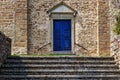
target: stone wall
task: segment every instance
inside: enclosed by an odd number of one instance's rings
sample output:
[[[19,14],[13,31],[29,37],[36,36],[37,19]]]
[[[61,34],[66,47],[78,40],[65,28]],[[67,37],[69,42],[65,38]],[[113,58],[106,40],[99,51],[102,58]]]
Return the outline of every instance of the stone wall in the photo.
[[[116,20],[116,16],[115,16],[119,11],[120,13],[120,0],[110,0],[110,21],[111,29],[110,27],[111,31],[111,55],[114,56],[117,62],[117,63],[119,66],[120,68],[120,42],[119,40],[120,36],[118,39],[118,37],[113,31],[115,27]]]
[[[74,39],[75,41],[74,45],[75,45],[74,49],[76,54],[79,53],[79,55],[92,56],[97,56],[101,55],[102,56],[106,56],[110,55],[110,41],[112,41],[114,35],[112,31],[113,31],[114,21],[114,16],[115,12],[119,10],[119,6],[118,1],[120,0],[1,0],[0,3],[0,31],[4,32],[4,33],[12,39],[12,53],[23,54],[30,53],[50,53],[52,52],[52,48],[50,36],[50,32],[51,26],[49,14],[46,12],[54,6],[58,4],[62,1],[66,3],[66,4],[74,9],[78,12],[75,18],[75,31],[74,35],[75,35]],[[111,37],[109,36],[112,35]]]
[[[25,53],[23,54],[27,53],[27,0],[0,0],[0,31],[4,32],[5,34],[5,35],[9,36],[12,40],[12,53]]]
[[[117,37],[113,31],[115,27],[116,19],[115,15],[120,11],[120,0],[110,0],[110,23],[111,29],[110,27],[111,31],[111,42],[113,42],[116,37]],[[111,54],[112,52],[113,54],[112,54],[110,55],[114,55],[114,54],[114,52],[113,53],[112,51],[111,49]],[[112,44],[111,45],[112,47]]]
[[[0,33],[0,67],[1,65],[4,61],[4,59],[5,61],[7,57],[11,55],[11,39],[7,37],[1,32]]]
[[[89,55],[93,55],[97,56],[98,55],[97,52],[97,24],[97,1],[95,0],[63,0],[65,3],[77,11],[78,11],[78,13],[75,19],[75,52],[78,53],[85,55],[83,54],[85,53]],[[47,15],[47,11],[53,7],[54,6],[61,2],[62,0],[29,0],[28,3],[28,20],[29,18],[28,25],[28,45],[29,53],[50,53],[52,49],[51,48],[51,43],[50,45],[51,40],[49,39],[50,35],[49,36],[50,28],[50,19],[48,13]],[[44,46],[45,45],[47,46]],[[42,47],[43,46],[45,47]]]
[[[111,48],[112,54],[111,54],[115,59],[118,66],[119,64],[119,69],[120,67],[120,41],[116,38],[115,37],[114,41],[111,42]]]

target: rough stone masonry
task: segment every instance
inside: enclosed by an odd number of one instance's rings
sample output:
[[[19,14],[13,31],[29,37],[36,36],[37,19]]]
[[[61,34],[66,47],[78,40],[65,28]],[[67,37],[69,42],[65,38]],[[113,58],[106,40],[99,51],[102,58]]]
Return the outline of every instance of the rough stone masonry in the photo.
[[[36,53],[40,54],[44,53],[45,54],[52,53],[52,46],[50,37],[51,27],[50,17],[47,11],[58,4],[63,1],[65,3],[70,7],[77,11],[77,15],[75,17],[74,24],[75,22],[74,29],[75,29],[74,34],[74,53],[76,54],[88,56],[109,56],[111,53],[110,49],[111,45],[110,45],[112,33],[112,29],[110,29],[114,27],[114,25],[110,23],[112,23],[111,18],[114,19],[114,14],[110,14],[114,9],[116,12],[116,8],[112,7],[118,5],[113,3],[118,3],[117,0],[0,0],[0,31],[4,32],[4,33],[12,39],[12,53],[15,54],[31,54]]]

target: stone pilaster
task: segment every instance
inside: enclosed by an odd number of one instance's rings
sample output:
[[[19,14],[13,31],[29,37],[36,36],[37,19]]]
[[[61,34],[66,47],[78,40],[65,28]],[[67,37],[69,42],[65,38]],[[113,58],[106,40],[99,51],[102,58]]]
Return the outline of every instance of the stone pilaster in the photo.
[[[109,56],[110,54],[110,28],[109,13],[109,1],[107,0],[98,0],[98,36],[99,40],[98,41],[99,45],[99,49],[98,54],[99,52],[100,56]]]
[[[17,1],[15,4],[15,11],[14,9],[15,14],[14,18],[15,22],[15,35],[13,47],[13,53],[26,54],[27,54],[27,0],[19,0],[21,1]]]

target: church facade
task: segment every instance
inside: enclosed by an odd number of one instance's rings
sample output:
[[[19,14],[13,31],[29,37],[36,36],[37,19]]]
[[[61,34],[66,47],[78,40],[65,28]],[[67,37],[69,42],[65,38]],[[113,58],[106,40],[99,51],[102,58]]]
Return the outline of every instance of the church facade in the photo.
[[[113,31],[115,23],[115,15],[120,9],[120,1],[118,0],[3,0],[1,1],[0,2],[1,6],[0,7],[0,30],[6,34],[6,35],[12,39],[12,53],[15,54],[41,54],[56,53],[60,53],[64,54],[68,53],[81,55],[86,56],[110,56],[112,52],[111,49],[111,43],[114,39],[114,35]]]

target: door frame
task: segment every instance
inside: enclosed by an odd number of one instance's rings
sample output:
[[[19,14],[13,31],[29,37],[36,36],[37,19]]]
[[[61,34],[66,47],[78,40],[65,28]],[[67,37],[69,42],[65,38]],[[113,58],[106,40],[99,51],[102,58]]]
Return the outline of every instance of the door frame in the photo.
[[[56,53],[56,51],[53,50],[53,45],[54,47],[53,42],[54,38],[52,37],[54,36],[53,33],[54,35],[53,30],[54,25],[52,24],[54,24],[53,21],[54,20],[56,19],[61,20],[69,20],[67,19],[71,20],[71,51],[70,52],[64,51],[57,51],[58,54],[59,53],[74,53],[75,52],[74,49],[74,43],[75,37],[74,39],[75,33],[74,35],[75,30],[74,26],[75,28],[75,20],[73,19],[75,19],[73,15],[74,14],[59,14],[55,13],[57,14],[51,14],[50,19],[50,25],[51,23],[50,32],[50,39],[51,43],[52,53]]]

